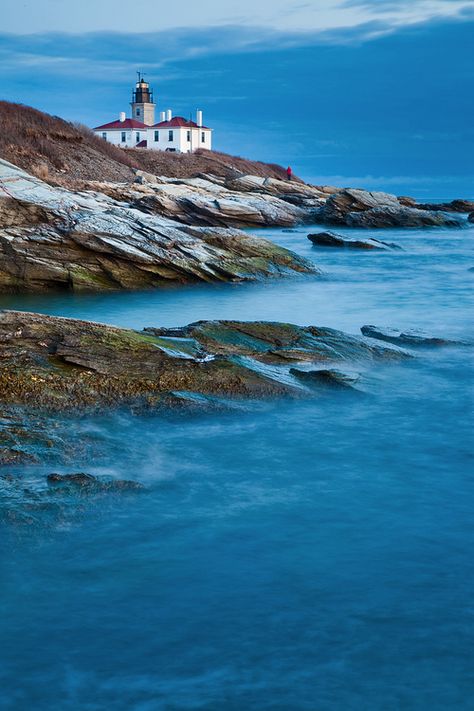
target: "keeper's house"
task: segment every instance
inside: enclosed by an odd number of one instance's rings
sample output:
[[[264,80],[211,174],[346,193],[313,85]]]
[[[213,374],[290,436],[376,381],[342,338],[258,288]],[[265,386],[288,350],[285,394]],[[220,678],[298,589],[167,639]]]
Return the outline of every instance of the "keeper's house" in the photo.
[[[153,100],[153,94],[148,83],[143,78],[140,74],[132,95],[132,118],[127,118],[124,112],[120,113],[118,120],[99,126],[94,129],[95,134],[118,147],[129,148],[135,147],[156,150],[184,153],[194,152],[199,149],[212,150],[212,129],[203,125],[203,114],[199,109],[196,113],[196,121],[179,116],[173,117],[171,109],[160,113],[160,121],[155,124],[155,111],[156,105]]]

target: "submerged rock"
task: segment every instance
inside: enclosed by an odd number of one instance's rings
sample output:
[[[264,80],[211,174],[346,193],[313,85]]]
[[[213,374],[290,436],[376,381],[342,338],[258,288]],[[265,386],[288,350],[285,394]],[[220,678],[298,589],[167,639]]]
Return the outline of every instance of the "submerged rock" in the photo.
[[[162,286],[171,282],[199,282],[242,281],[297,272],[309,273],[317,271],[308,261],[266,240],[253,237],[234,229],[185,225],[163,216],[149,214],[98,192],[76,192],[51,186],[4,161],[0,161],[0,178],[3,191],[0,201],[0,291],[40,291],[55,289],[79,290],[140,289]]]
[[[359,380],[359,376],[353,375],[334,369],[326,369],[305,371],[294,368],[291,368],[290,373],[309,386],[339,390],[354,390]]]
[[[21,449],[0,447],[0,466],[37,463],[37,458],[32,454]]]
[[[394,243],[389,243],[378,240],[374,238],[358,239],[353,237],[345,236],[332,232],[323,232],[308,235],[308,239],[316,246],[331,247],[337,247],[368,250],[402,250],[400,246]]]
[[[463,224],[462,220],[440,212],[423,210],[401,204],[396,196],[381,192],[371,192],[355,189],[344,189],[330,196],[322,207],[317,212],[316,221],[331,224],[337,224],[363,228],[406,227],[459,227]]]
[[[47,476],[47,482],[49,486],[59,489],[68,489],[73,488],[87,494],[105,492],[132,491],[141,490],[145,487],[138,482],[127,480],[114,479],[110,477],[99,477],[80,472],[72,474],[60,474],[54,473]]]
[[[438,346],[461,345],[467,345],[463,342],[444,338],[431,335],[417,329],[411,329],[404,331],[398,329],[387,327],[381,327],[370,325],[366,325],[361,328],[362,334],[371,338],[403,346]]]

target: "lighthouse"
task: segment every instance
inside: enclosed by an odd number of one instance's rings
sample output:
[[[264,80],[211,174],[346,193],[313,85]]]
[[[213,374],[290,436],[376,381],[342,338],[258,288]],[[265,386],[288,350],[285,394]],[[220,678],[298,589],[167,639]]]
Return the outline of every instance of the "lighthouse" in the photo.
[[[153,101],[153,92],[150,88],[150,85],[143,78],[140,72],[138,72],[138,80],[132,93],[132,100],[131,104],[132,112],[132,118],[143,123],[148,126],[153,126],[155,122],[155,104]]]
[[[153,93],[149,83],[145,81],[142,74],[138,72],[138,79],[133,90],[131,104],[132,114],[131,118],[127,118],[125,112],[120,112],[117,120],[104,124],[93,129],[96,135],[117,146],[124,148],[142,148],[177,153],[192,153],[198,150],[212,150],[212,129],[203,124],[203,110],[196,110],[195,121],[190,117],[174,116],[171,109],[160,111],[160,121],[155,123],[155,104],[153,98]]]

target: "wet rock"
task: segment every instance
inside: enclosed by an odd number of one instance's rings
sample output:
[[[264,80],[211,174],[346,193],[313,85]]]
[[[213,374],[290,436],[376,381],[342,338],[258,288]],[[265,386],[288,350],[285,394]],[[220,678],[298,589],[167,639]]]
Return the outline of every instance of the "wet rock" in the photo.
[[[0,466],[26,464],[33,464],[38,462],[38,459],[32,454],[16,448],[10,448],[0,447]]]
[[[110,477],[97,477],[83,472],[71,474],[60,474],[54,473],[47,476],[47,482],[49,486],[57,488],[64,488],[68,489],[73,488],[86,493],[110,492],[131,491],[143,490],[144,486],[135,481],[114,479]]]
[[[42,291],[56,289],[97,291],[115,289],[141,289],[162,286],[166,283],[240,281],[299,272],[310,273],[315,271],[314,266],[298,256],[266,240],[253,237],[234,229],[185,225],[163,216],[148,214],[100,192],[76,192],[51,186],[4,161],[0,161],[0,177],[5,195],[0,200],[0,291]],[[225,212],[225,206],[216,209]]]
[[[371,192],[354,189],[345,189],[330,196],[324,205],[317,212],[316,221],[331,224],[338,224],[362,228],[409,227],[458,227],[462,225],[462,220],[443,213],[418,209],[400,204],[396,196],[381,192]]]
[[[22,312],[2,311],[0,315],[0,340],[4,341],[0,382],[0,399],[6,406],[20,405],[41,408],[54,412],[126,407],[136,411],[169,410],[178,399],[181,406],[183,392],[209,396],[256,399],[299,394],[285,375],[286,364],[298,362],[355,362],[407,358],[408,354],[397,348],[376,343],[332,329],[271,322],[203,321],[178,329],[150,328],[140,332],[83,321]]]
[[[311,387],[336,390],[354,390],[359,380],[359,376],[349,374],[338,370],[330,369],[326,369],[305,371],[293,368],[289,372],[305,384]]]
[[[411,329],[404,331],[398,329],[387,327],[381,327],[370,325],[366,325],[361,328],[361,333],[367,337],[403,346],[438,346],[461,345],[466,345],[464,342],[433,336],[417,329]]]
[[[402,250],[400,246],[394,243],[389,243],[378,240],[374,238],[360,239],[348,236],[341,235],[333,232],[323,232],[308,235],[308,239],[316,246],[329,247],[333,247],[369,250]]]
[[[407,196],[400,196],[396,198],[400,204],[404,206],[411,207],[416,207],[417,203],[415,199],[411,197]]]
[[[446,203],[415,203],[415,206],[419,209],[433,211],[455,212],[460,213],[469,213],[474,211],[474,202],[469,200],[457,199]]]
[[[270,322],[200,321],[178,329],[163,329],[149,328],[144,330],[159,337],[191,339],[198,344],[201,352],[218,356],[246,356],[265,363],[280,364],[293,361],[346,361],[397,359],[403,359],[409,355],[399,349],[377,349],[369,341],[329,328],[312,326],[304,327],[286,323]]]

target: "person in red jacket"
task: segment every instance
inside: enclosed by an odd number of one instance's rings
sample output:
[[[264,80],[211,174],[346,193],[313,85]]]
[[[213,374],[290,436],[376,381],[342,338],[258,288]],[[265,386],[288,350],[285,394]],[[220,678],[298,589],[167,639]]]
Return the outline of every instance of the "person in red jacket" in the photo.
[[[292,168],[289,166],[287,169],[287,177],[290,182],[292,179]]]

